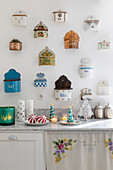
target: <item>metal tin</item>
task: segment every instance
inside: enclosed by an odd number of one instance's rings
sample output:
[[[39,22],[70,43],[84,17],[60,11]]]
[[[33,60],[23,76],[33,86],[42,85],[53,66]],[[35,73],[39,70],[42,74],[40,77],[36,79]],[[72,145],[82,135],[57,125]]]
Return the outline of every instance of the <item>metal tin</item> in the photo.
[[[45,77],[44,73],[38,73],[37,76],[38,78],[34,80],[34,87],[47,87],[47,80],[43,77]]]
[[[10,69],[7,73],[6,72],[4,76],[5,78],[4,83],[4,87],[5,93],[14,93],[22,91],[21,90],[21,82],[20,75],[21,77],[20,73],[16,72],[16,70],[12,69]]]
[[[18,41],[20,40],[14,39],[10,42],[10,50],[15,50],[19,51],[22,50],[22,42]]]
[[[105,118],[112,119],[113,117],[113,109],[112,104],[111,106],[108,102],[108,105],[105,106]]]
[[[15,107],[11,106],[7,106],[9,107],[0,107],[0,125],[4,125],[5,126],[10,125],[14,125],[15,123]]]
[[[99,104],[95,107],[94,112],[95,110],[95,118],[96,118],[100,119],[104,117],[103,111],[103,107],[98,103]]]

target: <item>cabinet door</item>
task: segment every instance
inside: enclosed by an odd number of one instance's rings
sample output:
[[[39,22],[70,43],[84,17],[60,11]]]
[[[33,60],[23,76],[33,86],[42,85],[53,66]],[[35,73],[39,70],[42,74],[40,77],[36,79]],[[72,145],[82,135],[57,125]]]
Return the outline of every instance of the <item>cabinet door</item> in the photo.
[[[43,134],[41,133],[29,133],[25,132],[27,133],[0,133],[0,170],[39,170],[45,170],[44,161],[43,142]]]

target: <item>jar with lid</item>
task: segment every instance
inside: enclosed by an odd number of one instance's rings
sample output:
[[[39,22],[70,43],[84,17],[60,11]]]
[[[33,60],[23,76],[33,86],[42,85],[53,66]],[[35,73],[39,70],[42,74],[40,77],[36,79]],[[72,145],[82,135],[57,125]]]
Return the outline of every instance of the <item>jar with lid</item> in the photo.
[[[102,119],[104,116],[103,112],[103,108],[98,102],[98,104],[95,108],[94,110],[95,114],[95,118],[100,119]]]
[[[112,119],[113,117],[113,106],[108,103],[109,104],[105,106],[105,118]]]

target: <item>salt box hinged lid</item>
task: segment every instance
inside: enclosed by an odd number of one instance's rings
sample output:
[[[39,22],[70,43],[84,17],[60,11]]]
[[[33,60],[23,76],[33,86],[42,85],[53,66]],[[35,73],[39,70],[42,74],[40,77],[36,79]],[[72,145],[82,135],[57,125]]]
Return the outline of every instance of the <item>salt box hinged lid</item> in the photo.
[[[75,31],[71,30],[72,31],[67,32],[64,38],[64,42],[66,50],[67,49],[74,48],[78,49],[79,47],[79,43],[80,37],[79,36]]]
[[[55,66],[55,53],[47,47],[46,48],[42,50],[39,54],[39,65],[51,65]]]
[[[21,26],[25,26],[26,28],[27,24],[27,13],[26,12],[22,10],[20,10],[16,11],[12,16],[14,26],[15,25]]]
[[[47,79],[43,78],[45,77],[45,74],[43,73],[38,73],[37,75],[37,79],[34,80],[34,87],[47,87]]]
[[[35,26],[34,31],[34,37],[37,38],[37,37],[40,38],[47,38],[48,36],[48,27],[44,24],[43,23],[41,20],[40,23]]]
[[[68,79],[65,75],[63,75],[55,82],[55,86],[54,90],[71,90],[74,88],[71,88],[71,81],[69,80]]]

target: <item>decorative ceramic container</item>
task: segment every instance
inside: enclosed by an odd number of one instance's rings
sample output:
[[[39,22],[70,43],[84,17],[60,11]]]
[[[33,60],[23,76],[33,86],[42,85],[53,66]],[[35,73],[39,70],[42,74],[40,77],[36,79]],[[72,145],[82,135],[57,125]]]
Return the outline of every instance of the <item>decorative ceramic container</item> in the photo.
[[[21,81],[20,77],[21,77],[20,73],[16,72],[16,70],[12,69],[10,69],[6,74],[5,72],[4,78],[5,76],[4,83],[5,93],[14,93],[22,91],[21,90]]]
[[[100,119],[102,119],[104,116],[103,112],[103,108],[98,102],[98,104],[95,108],[94,110],[95,114],[95,118]]]
[[[66,76],[62,75],[55,83],[55,90],[54,88],[55,94],[55,99],[59,101],[71,101],[72,95],[71,81],[68,80]]]
[[[79,39],[80,39],[77,33],[72,30],[67,33],[66,34],[64,38],[65,49],[75,48],[78,49],[79,47]]]
[[[24,121],[25,119],[25,101],[23,100],[18,100],[17,109],[17,120],[20,121]]]
[[[54,16],[54,21],[57,22],[66,22],[67,20],[67,12],[60,10],[59,11],[55,11],[53,12]]]
[[[97,95],[110,95],[111,91],[111,87],[109,85],[107,81],[100,81],[97,86]]]
[[[27,99],[26,102],[26,115],[25,116],[27,121],[29,117],[29,116],[35,113],[33,113],[34,111],[34,103],[32,99]]]
[[[51,65],[55,66],[55,53],[52,51],[47,47],[39,53],[39,65]]]
[[[80,72],[80,78],[92,78],[93,76],[93,66],[91,66],[91,63],[90,58],[83,58],[81,59]]]
[[[13,24],[17,26],[22,26],[26,27],[27,25],[27,16],[26,12],[22,11],[23,10],[19,10],[15,12],[12,16]]]
[[[4,125],[5,126],[10,125],[14,125],[15,123],[15,107],[11,106],[7,106],[9,107],[0,107],[0,125]]]
[[[101,50],[107,49],[111,49],[111,42],[108,42],[104,40],[103,42],[99,42],[98,45],[98,49]]]
[[[46,25],[45,26],[41,20],[40,23],[35,26],[34,31],[34,38],[48,38],[48,27]]]
[[[16,51],[14,50],[19,51],[22,49],[22,42],[21,42],[17,39],[13,39],[10,43],[10,50],[13,50]]]
[[[34,87],[47,87],[47,80],[43,77],[45,77],[44,73],[38,73],[37,75],[38,79],[35,79],[34,82]]]
[[[81,100],[86,100],[84,99],[92,100],[93,95],[92,94],[92,90],[87,88],[83,88],[81,91]]]
[[[113,106],[108,103],[108,104],[109,105],[105,106],[105,118],[112,119],[113,117]]]
[[[89,16],[85,21],[84,25],[85,31],[98,31],[99,29],[99,20],[97,19],[93,16]]]

